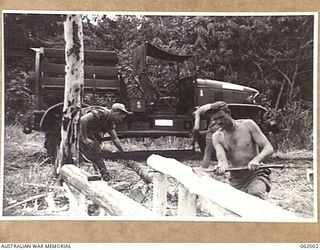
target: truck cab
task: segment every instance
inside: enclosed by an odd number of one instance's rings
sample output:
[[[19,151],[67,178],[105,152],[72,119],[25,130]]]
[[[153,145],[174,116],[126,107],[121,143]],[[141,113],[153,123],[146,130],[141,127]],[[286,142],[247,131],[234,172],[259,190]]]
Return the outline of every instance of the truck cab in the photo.
[[[235,118],[251,118],[261,123],[263,115],[266,109],[256,103],[255,99],[259,94],[258,90],[248,87],[236,84],[214,80],[198,78],[196,73],[195,68],[192,64],[193,55],[179,55],[167,52],[149,43],[144,43],[135,49],[133,53],[133,74],[141,94],[139,98],[129,98],[129,106],[134,115],[127,117],[127,122],[117,129],[118,134],[124,136],[140,137],[145,136],[149,137],[166,136],[172,136],[189,137],[193,126],[193,111],[199,106],[217,101],[223,101],[227,102]],[[163,76],[164,80],[157,84],[150,79],[148,64],[148,58],[163,61],[167,61],[170,67],[174,69],[169,77]],[[209,119],[204,117],[201,123],[201,129],[205,130],[208,125]]]

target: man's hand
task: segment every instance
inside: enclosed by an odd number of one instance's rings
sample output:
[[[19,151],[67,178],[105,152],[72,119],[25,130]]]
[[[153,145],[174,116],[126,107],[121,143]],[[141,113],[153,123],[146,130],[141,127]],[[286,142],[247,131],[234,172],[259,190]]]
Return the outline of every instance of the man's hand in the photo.
[[[217,175],[221,175],[225,174],[226,168],[222,167],[223,166],[216,165],[215,167],[214,165],[214,169],[213,172]]]
[[[251,171],[255,171],[259,169],[260,163],[257,161],[253,159],[253,160],[248,163],[248,170]]]

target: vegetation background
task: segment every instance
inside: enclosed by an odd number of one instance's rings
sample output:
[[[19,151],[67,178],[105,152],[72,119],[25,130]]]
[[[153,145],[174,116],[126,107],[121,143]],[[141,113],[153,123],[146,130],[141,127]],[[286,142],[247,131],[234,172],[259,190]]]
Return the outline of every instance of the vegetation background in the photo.
[[[282,133],[277,138],[276,144],[279,150],[298,149],[312,149],[313,143],[313,85],[314,17],[310,15],[274,16],[181,16],[160,15],[146,16],[122,15],[112,16],[90,14],[83,16],[84,32],[84,49],[116,50],[119,56],[119,70],[126,84],[129,94],[133,92],[135,88],[131,73],[132,69],[132,50],[146,41],[173,53],[182,54],[193,54],[198,76],[240,84],[256,88],[261,92],[260,99],[261,104],[268,108],[268,118],[276,120],[282,129]],[[4,14],[4,47],[5,51],[11,48],[52,47],[64,47],[63,15],[45,14],[9,14]],[[13,59],[7,57],[5,63],[5,108],[6,124],[25,123],[31,113],[33,105],[34,63],[34,58]],[[151,78],[160,85],[163,79],[159,78],[167,69],[166,65],[159,64],[149,61]]]

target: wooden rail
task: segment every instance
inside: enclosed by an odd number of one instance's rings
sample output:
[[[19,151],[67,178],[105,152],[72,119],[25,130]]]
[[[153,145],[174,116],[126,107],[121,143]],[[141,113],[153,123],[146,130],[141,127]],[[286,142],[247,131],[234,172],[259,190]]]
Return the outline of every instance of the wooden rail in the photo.
[[[225,183],[220,182],[208,176],[197,176],[192,169],[176,160],[156,155],[152,155],[147,159],[147,164],[155,170],[160,172],[164,175],[170,176],[174,178],[183,185],[183,190],[178,192],[180,196],[179,199],[179,215],[186,216],[193,216],[196,214],[195,197],[199,197],[200,208],[206,211],[214,217],[219,210],[220,215],[222,210],[222,214],[229,215],[238,216],[242,219],[258,221],[291,221],[299,219],[296,215],[279,207],[269,202],[243,192]]]

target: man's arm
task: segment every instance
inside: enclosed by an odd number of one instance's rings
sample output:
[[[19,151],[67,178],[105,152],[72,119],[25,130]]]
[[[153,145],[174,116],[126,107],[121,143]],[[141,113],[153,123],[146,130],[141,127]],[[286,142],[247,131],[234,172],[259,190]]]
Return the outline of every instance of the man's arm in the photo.
[[[200,127],[200,116],[210,109],[212,104],[210,103],[208,104],[206,104],[201,106],[193,113],[194,115],[194,120],[195,118],[194,123],[193,132],[198,131],[199,131]]]
[[[218,165],[216,170],[216,174],[224,174],[229,165],[225,150],[222,144],[222,140],[223,134],[222,132],[217,132],[212,135],[212,142],[216,153],[216,157],[218,161]]]
[[[90,144],[95,143],[89,138],[88,137],[88,133],[87,131],[88,125],[92,120],[93,122],[94,117],[92,113],[88,113],[80,118],[80,133],[82,140],[85,144]]]
[[[121,144],[119,139],[114,129],[112,129],[108,131],[109,134],[114,144],[117,148],[119,151],[124,152],[124,151]]]
[[[259,163],[263,161],[265,159],[273,154],[274,150],[271,144],[264,134],[262,132],[258,125],[252,120],[248,120],[248,126],[250,129],[251,134],[253,139],[257,145],[258,145],[261,150],[248,164],[248,169],[253,170],[258,169]]]
[[[200,113],[198,108],[194,113],[194,123],[193,132],[195,132],[199,131],[200,127]]]

